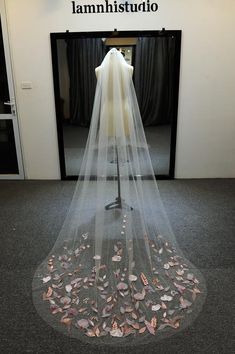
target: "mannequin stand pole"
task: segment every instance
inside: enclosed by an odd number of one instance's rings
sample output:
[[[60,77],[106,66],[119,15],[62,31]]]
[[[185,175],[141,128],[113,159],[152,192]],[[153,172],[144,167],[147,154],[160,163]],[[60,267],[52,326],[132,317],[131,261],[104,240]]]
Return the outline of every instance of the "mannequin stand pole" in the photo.
[[[115,149],[116,153],[117,173],[118,191],[118,195],[114,202],[111,203],[105,206],[106,211],[107,210],[116,209],[128,209],[133,210],[133,208],[129,206],[125,203],[124,199],[121,198],[121,190],[120,175],[120,171],[119,160],[117,144],[116,145]]]

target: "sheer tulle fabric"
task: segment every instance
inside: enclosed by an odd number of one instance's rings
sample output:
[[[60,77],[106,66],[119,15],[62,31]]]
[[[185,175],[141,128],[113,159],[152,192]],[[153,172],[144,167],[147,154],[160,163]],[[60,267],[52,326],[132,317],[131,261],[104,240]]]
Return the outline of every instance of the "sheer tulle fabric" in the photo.
[[[106,56],[101,65],[96,71],[97,85],[90,130],[79,178],[70,208],[56,243],[48,256],[37,269],[33,281],[33,298],[36,309],[43,319],[56,329],[69,336],[96,344],[101,343],[119,345],[136,344],[165,337],[177,333],[188,325],[199,313],[206,295],[206,288],[201,273],[184,257],[176,243],[173,233],[163,207],[154,175],[132,80],[132,68],[127,64],[119,51],[112,49]]]

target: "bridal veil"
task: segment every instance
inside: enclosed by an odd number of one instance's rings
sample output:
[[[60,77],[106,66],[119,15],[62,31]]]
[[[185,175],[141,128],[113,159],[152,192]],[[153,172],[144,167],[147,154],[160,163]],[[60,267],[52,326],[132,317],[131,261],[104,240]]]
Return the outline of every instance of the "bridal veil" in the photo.
[[[81,169],[71,205],[55,245],[48,256],[37,269],[33,281],[33,298],[36,309],[42,318],[57,330],[69,336],[97,344],[101,343],[119,345],[137,344],[164,338],[178,332],[188,326],[201,310],[206,294],[206,288],[201,273],[185,258],[178,246],[161,201],[150,158],[132,79],[133,68],[126,63],[121,53],[115,49],[111,49],[96,70],[97,84],[90,129]]]

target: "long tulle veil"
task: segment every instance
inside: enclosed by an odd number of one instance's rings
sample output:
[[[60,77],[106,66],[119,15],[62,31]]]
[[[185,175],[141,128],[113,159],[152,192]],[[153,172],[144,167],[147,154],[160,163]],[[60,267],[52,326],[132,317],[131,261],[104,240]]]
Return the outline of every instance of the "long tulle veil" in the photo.
[[[150,158],[132,79],[133,68],[126,63],[121,53],[115,49],[111,49],[96,70],[97,84],[90,130],[79,178],[70,208],[55,245],[48,256],[37,269],[33,281],[33,298],[36,309],[44,320],[57,330],[69,336],[96,344],[101,343],[122,345],[142,343],[163,338],[176,333],[190,324],[201,310],[206,294],[206,288],[202,275],[184,256],[178,247],[160,197]]]

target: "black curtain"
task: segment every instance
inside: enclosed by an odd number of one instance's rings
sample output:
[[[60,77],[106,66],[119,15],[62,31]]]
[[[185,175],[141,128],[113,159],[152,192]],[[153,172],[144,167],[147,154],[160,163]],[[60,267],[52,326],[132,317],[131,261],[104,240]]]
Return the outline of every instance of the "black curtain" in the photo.
[[[84,39],[71,39],[67,40],[67,49],[68,65],[70,81],[70,123],[81,126],[89,127],[91,118],[94,99],[96,83],[95,68],[100,65],[105,55],[105,47],[102,40],[99,38],[88,38]]]
[[[172,122],[173,106],[174,84],[175,45],[175,37],[156,37],[154,38],[138,38],[136,47],[135,66],[135,87],[143,123],[146,126],[168,124]]]

